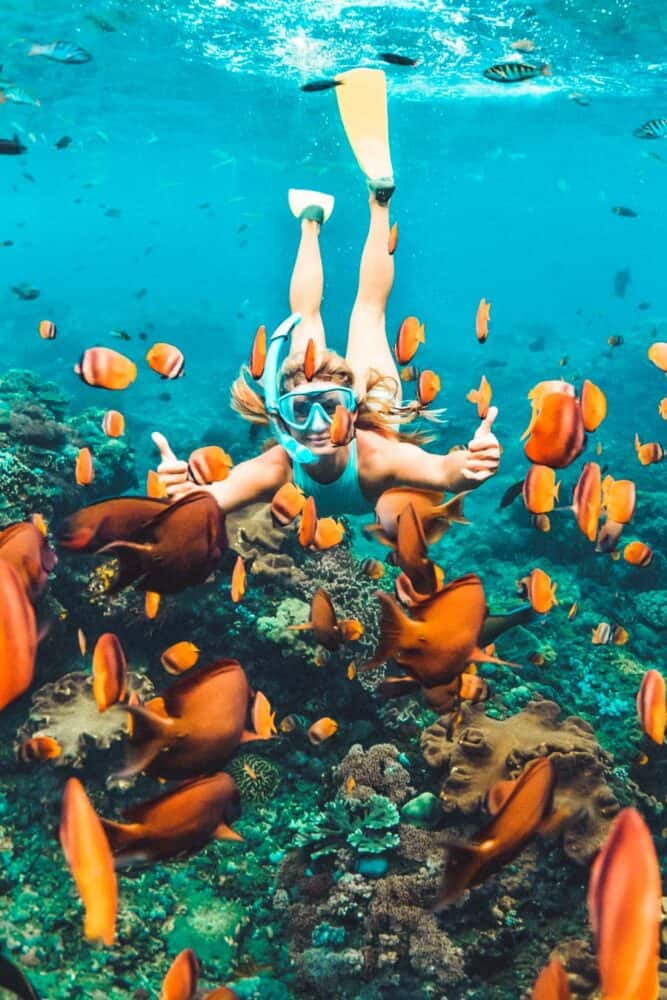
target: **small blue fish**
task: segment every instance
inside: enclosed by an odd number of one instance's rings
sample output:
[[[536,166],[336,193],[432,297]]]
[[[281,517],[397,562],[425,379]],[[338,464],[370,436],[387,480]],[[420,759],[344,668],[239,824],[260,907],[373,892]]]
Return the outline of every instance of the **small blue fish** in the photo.
[[[0,91],[0,104],[3,101],[39,107],[41,102],[33,97],[20,87],[12,87]]]
[[[548,64],[544,64],[540,66],[533,66],[519,62],[511,61],[494,65],[485,70],[483,75],[488,79],[495,82],[506,83],[521,82],[532,79],[541,75],[547,76],[551,75],[551,70]]]
[[[89,52],[73,42],[59,41],[44,45],[37,44],[33,45],[28,53],[29,56],[43,56],[49,59],[60,62],[70,64],[78,64],[87,62],[91,60],[92,56]]]
[[[656,118],[649,120],[633,131],[635,137],[643,139],[655,139],[667,137],[667,118]]]

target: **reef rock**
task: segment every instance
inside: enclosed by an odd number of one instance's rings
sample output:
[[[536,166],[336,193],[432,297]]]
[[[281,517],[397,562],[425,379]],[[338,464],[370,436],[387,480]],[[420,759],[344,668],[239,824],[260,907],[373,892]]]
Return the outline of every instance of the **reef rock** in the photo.
[[[287,587],[301,592],[308,581],[304,573],[298,569],[292,557],[282,550],[291,530],[276,526],[272,520],[270,504],[260,503],[245,506],[242,510],[231,513],[226,520],[226,528],[230,548],[241,555],[250,573],[266,581],[278,581],[283,589]]]
[[[17,734],[18,746],[26,739],[38,734],[52,736],[59,744],[63,753],[52,762],[59,766],[68,765],[83,766],[88,748],[92,746],[103,749],[110,747],[113,742],[121,739],[126,733],[126,712],[110,709],[103,713],[99,711],[92,692],[92,675],[73,671],[40,688],[32,697],[28,719]],[[153,685],[147,677],[130,672],[128,682],[129,690],[137,693],[142,703],[155,695]]]
[[[422,733],[421,746],[427,764],[444,770],[440,795],[444,812],[471,815],[482,808],[489,788],[498,781],[517,778],[529,761],[542,756],[549,756],[556,770],[557,782],[554,805],[572,815],[563,828],[565,853],[579,864],[589,861],[605,839],[610,824],[620,807],[605,779],[612,766],[612,757],[601,749],[590,726],[582,719],[572,716],[559,722],[560,707],[551,701],[532,701],[521,712],[501,721],[486,715],[482,704],[463,703],[460,710],[460,719],[454,727],[452,714],[444,716]]]

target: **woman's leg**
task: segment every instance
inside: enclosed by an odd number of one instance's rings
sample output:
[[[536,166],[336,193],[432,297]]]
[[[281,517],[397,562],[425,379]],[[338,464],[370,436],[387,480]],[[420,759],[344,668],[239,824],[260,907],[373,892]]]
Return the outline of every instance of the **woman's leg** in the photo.
[[[394,279],[394,261],[388,250],[388,244],[390,228],[388,204],[380,205],[372,194],[370,200],[370,221],[368,234],[361,258],[358,291],[350,319],[346,357],[355,374],[358,387],[366,387],[369,368],[395,379],[398,387],[396,402],[400,402],[401,386],[395,361],[387,340],[385,310]]]
[[[302,219],[300,240],[289,289],[289,302],[291,311],[300,313],[303,319],[294,329],[291,342],[291,352],[304,353],[309,339],[313,338],[318,352],[325,349],[325,333],[320,311],[323,294],[324,278],[319,242],[320,224],[314,220]]]

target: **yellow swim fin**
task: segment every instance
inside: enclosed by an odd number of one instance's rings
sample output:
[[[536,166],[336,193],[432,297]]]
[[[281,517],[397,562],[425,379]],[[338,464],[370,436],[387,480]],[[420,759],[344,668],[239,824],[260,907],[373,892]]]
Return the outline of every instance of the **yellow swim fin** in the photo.
[[[382,70],[360,68],[338,74],[335,79],[341,84],[335,88],[341,118],[348,140],[360,167],[366,176],[370,188],[381,203],[386,203],[393,193],[394,181],[389,145],[386,82],[385,74]]]
[[[334,208],[334,196],[313,190],[290,188],[288,192],[288,201],[291,212],[298,219],[309,219],[322,224],[328,220]]]

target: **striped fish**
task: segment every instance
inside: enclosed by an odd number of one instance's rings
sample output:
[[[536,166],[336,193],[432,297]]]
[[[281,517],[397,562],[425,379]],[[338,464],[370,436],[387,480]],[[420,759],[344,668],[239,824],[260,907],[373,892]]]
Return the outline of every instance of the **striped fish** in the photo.
[[[80,46],[72,42],[59,40],[49,44],[36,44],[32,46],[28,53],[29,56],[43,56],[49,59],[63,63],[70,64],[78,64],[87,62],[92,59],[92,55]]]
[[[551,75],[550,65],[546,64],[539,66],[533,66],[519,62],[510,61],[504,63],[496,64],[486,69],[483,74],[486,78],[495,82],[506,83],[520,82],[535,78],[541,75],[547,76]]]
[[[654,139],[667,137],[667,118],[656,118],[649,120],[633,131],[635,137],[643,139]]]

